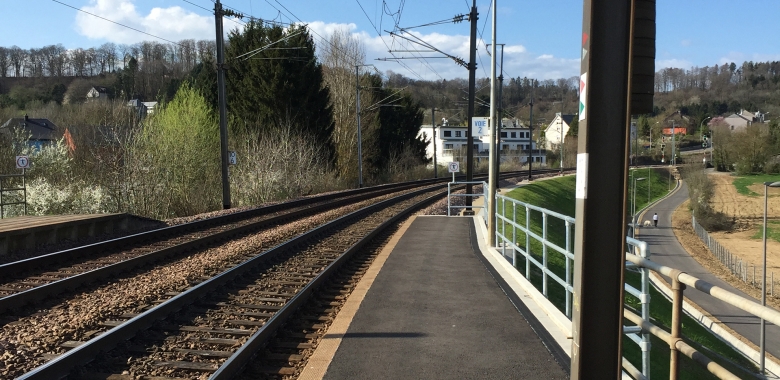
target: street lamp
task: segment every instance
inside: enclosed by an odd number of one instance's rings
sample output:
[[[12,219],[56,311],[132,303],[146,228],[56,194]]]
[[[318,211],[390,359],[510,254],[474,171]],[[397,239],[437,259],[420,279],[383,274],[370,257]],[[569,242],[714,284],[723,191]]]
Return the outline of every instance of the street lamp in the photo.
[[[632,214],[632,238],[635,238],[636,218],[636,194],[637,182],[640,181],[647,179],[643,177],[639,177],[641,178],[634,178],[633,195],[632,200],[633,198],[632,207],[633,205]]]
[[[713,117],[708,117],[704,119],[703,119],[701,123],[700,124],[700,135],[703,141],[703,125],[705,121],[712,118]]]
[[[762,306],[766,306],[766,256],[767,248],[766,250],[767,242],[767,211],[768,189],[770,187],[780,187],[780,182],[764,182],[765,189],[764,200],[763,229],[763,248],[762,281]],[[762,316],[760,324],[760,372],[764,374],[765,366],[765,343],[766,323],[764,318]]]

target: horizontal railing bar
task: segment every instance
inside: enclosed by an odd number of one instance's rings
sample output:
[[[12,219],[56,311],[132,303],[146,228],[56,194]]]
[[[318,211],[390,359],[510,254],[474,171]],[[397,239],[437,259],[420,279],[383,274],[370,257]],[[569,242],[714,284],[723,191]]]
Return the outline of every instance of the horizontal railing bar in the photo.
[[[536,211],[538,211],[555,217],[562,220],[572,222],[570,223],[575,223],[575,218],[546,209],[536,206],[501,195],[497,195],[497,199],[505,199],[513,203],[515,203]]]
[[[642,330],[650,333],[668,344],[674,344],[675,348],[707,369],[711,373],[721,379],[730,379],[739,380],[739,378],[711,359],[680,339],[673,340],[671,334],[643,319],[638,315],[624,308],[624,317],[642,328]]]
[[[713,297],[768,321],[776,325],[780,325],[780,312],[770,308],[761,305],[756,302],[730,292],[722,288],[683,272],[679,272],[677,280],[685,284]],[[635,264],[652,270],[665,276],[671,279],[673,274],[674,269],[654,262],[632,254],[627,253],[625,258]]]
[[[646,377],[629,361],[625,358],[622,358],[622,365],[624,370],[633,378],[637,380],[647,380],[647,377]]]

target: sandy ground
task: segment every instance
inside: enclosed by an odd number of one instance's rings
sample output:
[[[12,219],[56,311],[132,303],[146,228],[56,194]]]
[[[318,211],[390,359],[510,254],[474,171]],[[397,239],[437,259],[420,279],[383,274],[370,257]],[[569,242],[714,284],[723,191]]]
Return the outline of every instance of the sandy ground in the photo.
[[[762,226],[763,206],[763,196],[750,197],[739,194],[732,183],[733,179],[729,174],[716,173],[709,175],[715,185],[714,208],[735,217],[739,228],[734,232],[716,232],[709,234],[735,255],[749,263],[748,278],[752,282],[754,265],[758,279],[755,286],[745,283],[735,276],[711,254],[704,244],[695,234],[691,225],[691,217],[687,201],[677,209],[673,217],[675,233],[679,241],[698,262],[710,271],[734,286],[757,299],[760,299],[760,285],[763,250],[762,239],[753,239],[755,228]],[[776,309],[780,308],[780,242],[769,240],[767,244],[767,292],[771,291],[771,276],[774,271],[774,298],[768,295],[767,302]],[[769,219],[780,219],[780,189],[771,189],[769,195]],[[759,194],[763,194],[763,186],[757,185],[750,189]]]

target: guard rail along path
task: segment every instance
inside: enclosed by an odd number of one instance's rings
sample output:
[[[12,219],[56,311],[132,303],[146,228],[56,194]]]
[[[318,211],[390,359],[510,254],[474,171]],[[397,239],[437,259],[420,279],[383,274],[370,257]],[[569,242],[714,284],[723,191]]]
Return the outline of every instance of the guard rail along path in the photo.
[[[730,272],[745,283],[754,286],[760,287],[762,275],[756,273],[757,269],[756,265],[752,265],[752,277],[751,274],[751,267],[750,263],[746,261],[723,246],[704,229],[696,220],[695,216],[692,216],[692,224],[695,232],[700,239],[720,262],[729,269]],[[774,271],[766,274],[769,281],[768,291],[771,296],[775,298],[774,287]]]

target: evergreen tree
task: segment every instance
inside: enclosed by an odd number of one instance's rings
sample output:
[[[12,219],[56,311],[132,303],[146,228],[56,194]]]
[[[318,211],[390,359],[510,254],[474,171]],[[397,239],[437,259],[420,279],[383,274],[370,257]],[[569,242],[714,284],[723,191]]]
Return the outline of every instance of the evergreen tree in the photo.
[[[418,164],[426,162],[426,148],[427,142],[417,136],[423,121],[424,114],[419,103],[413,100],[409,94],[402,92],[394,96],[398,98],[390,107],[380,107],[378,116],[380,125],[379,130],[378,146],[379,152],[375,167],[387,167],[391,157],[397,157],[403,154],[411,154]],[[392,98],[393,90],[385,89],[376,89],[375,98],[380,99]]]
[[[298,131],[310,136],[325,145],[328,156],[332,156],[331,134],[334,127],[333,114],[329,104],[329,91],[323,84],[322,68],[315,55],[314,43],[305,26],[292,26],[287,29],[276,26],[267,26],[258,21],[252,21],[241,31],[234,30],[229,36],[229,43],[226,49],[228,105],[234,117],[242,119],[249,129],[255,129],[260,136],[266,136],[279,129]]]

